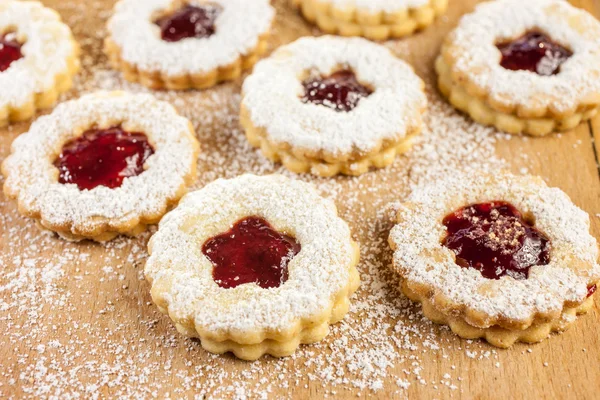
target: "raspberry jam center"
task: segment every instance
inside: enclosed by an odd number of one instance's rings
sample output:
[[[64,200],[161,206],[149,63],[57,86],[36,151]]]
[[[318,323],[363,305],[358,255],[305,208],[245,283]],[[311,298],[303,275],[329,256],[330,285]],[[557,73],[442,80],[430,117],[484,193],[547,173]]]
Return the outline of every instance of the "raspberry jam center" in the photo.
[[[173,13],[160,18],[154,23],[161,28],[161,38],[168,42],[176,42],[188,38],[204,38],[212,36],[215,32],[215,22],[222,9],[217,5],[208,3],[200,5],[187,5]]]
[[[465,268],[473,268],[479,270],[484,277],[490,279],[498,279],[503,276],[507,275],[517,279],[528,279],[530,267],[549,264],[550,258],[550,243],[548,238],[529,223],[514,206],[505,202],[498,201],[487,203],[475,204],[460,209],[444,218],[443,223],[447,228],[447,235],[442,244],[456,253],[456,263]]]
[[[596,291],[597,289],[597,285],[595,284],[591,286],[588,289],[587,297],[591,297]]]
[[[21,50],[22,44],[18,42],[15,33],[8,33],[0,36],[0,72],[7,70],[13,62],[18,60],[23,57]]]
[[[64,145],[61,153],[54,163],[55,167],[59,170],[59,182],[63,184],[76,184],[80,190],[92,189],[98,186],[105,186],[109,188],[120,187],[125,178],[140,175],[144,170],[144,163],[154,152],[145,134],[137,132],[128,132],[119,127],[113,127],[106,129],[92,129],[85,132],[79,137],[70,141]]]
[[[571,51],[554,41],[546,34],[536,31],[531,31],[514,40],[498,44],[497,46],[502,55],[501,66],[510,70],[525,70],[537,73],[538,75],[547,76],[554,75],[560,72],[560,66],[574,54]]]
[[[340,70],[327,77],[311,77],[303,82],[304,94],[301,100],[305,103],[311,103],[325,106],[334,110],[348,112],[355,108],[361,99],[369,96],[372,92],[371,90],[360,83],[353,72],[349,70]]]
[[[301,246],[294,238],[278,232],[265,220],[259,217],[248,217],[237,222],[232,229],[205,242],[202,248],[203,254],[210,259],[214,266],[213,273],[213,278],[218,285],[223,288],[233,288],[246,283],[255,283],[265,289],[278,287],[288,280],[288,265],[292,258],[301,251]]]

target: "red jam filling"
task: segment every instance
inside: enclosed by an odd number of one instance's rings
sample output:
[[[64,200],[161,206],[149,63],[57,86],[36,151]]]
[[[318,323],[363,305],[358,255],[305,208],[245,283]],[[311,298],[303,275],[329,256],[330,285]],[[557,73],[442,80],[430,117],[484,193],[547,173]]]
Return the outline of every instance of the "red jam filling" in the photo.
[[[465,268],[473,268],[479,270],[484,277],[490,279],[498,279],[503,276],[507,275],[517,279],[528,279],[530,267],[549,264],[550,258],[550,243],[548,238],[534,227],[532,223],[528,222],[515,207],[508,203],[499,201],[477,204],[462,208],[445,217],[443,223],[447,228],[447,235],[442,244],[456,253],[456,263]]]
[[[292,258],[301,251],[301,246],[294,238],[278,232],[265,220],[259,217],[249,217],[239,221],[227,232],[212,238],[205,242],[202,248],[203,254],[210,259],[214,266],[213,273],[213,278],[218,285],[223,288],[233,288],[246,283],[255,283],[265,289],[278,287],[288,280],[288,271],[287,267]]]
[[[7,70],[13,62],[18,60],[23,57],[21,50],[22,44],[17,41],[15,33],[8,33],[0,36],[0,72]]]
[[[560,72],[560,66],[574,54],[571,51],[554,41],[546,34],[536,31],[531,31],[514,40],[498,44],[497,46],[502,55],[501,66],[510,70],[525,70],[533,72],[543,76],[548,76],[556,74]]]
[[[305,103],[312,103],[325,106],[334,110],[348,112],[355,108],[361,99],[369,96],[373,91],[358,82],[354,73],[349,70],[340,70],[327,77],[311,77],[303,82],[304,94],[301,100]]]
[[[204,38],[209,37],[215,33],[215,22],[221,11],[220,6],[208,3],[200,5],[187,5],[173,13],[160,18],[154,22],[161,28],[161,38],[168,42],[176,42],[188,38]]]
[[[85,132],[79,137],[65,144],[59,157],[55,160],[54,165],[59,171],[59,182],[63,184],[76,184],[80,190],[92,189],[98,186],[105,186],[109,188],[120,187],[125,178],[140,175],[144,170],[144,163],[154,152],[145,134],[137,132],[128,132],[119,127],[112,127],[107,129],[92,129]]]
[[[591,286],[588,289],[587,297],[591,297],[596,291],[597,289],[597,285],[595,284]]]

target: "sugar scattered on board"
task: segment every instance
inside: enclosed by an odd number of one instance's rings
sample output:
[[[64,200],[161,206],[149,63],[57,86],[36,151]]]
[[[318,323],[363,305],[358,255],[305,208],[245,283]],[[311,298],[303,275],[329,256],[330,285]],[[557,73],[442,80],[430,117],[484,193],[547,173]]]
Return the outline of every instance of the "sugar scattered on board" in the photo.
[[[398,283],[388,268],[392,257],[386,241],[395,208],[414,187],[460,169],[492,171],[505,165],[495,155],[495,142],[506,137],[465,120],[439,99],[433,88],[428,88],[429,106],[424,134],[412,151],[389,168],[356,178],[323,179],[294,175],[268,162],[246,142],[238,123],[239,85],[230,83],[205,92],[154,92],[158,98],[169,102],[192,121],[203,147],[199,159],[199,178],[193,187],[200,188],[218,177],[232,177],[248,171],[258,174],[277,172],[314,183],[323,195],[333,198],[362,245],[361,288],[353,298],[351,311],[344,321],[332,327],[330,335],[320,343],[303,347],[291,357],[282,359],[267,358],[251,363],[205,353],[196,341],[183,338],[153,304],[142,271],[146,256],[146,243],[153,230],[135,239],[120,238],[103,246],[89,243],[71,244],[39,231],[32,223],[19,216],[14,205],[0,196],[0,229],[11,242],[0,255],[0,343],[5,352],[0,364],[0,397],[6,397],[18,387],[25,398],[95,398],[109,392],[111,397],[178,398],[192,392],[198,397],[269,398],[292,392],[295,387],[307,387],[312,380],[328,386],[325,396],[336,397],[349,392],[360,395],[386,390],[404,397],[411,385],[435,386],[449,396],[464,380],[454,366],[441,374],[432,366],[435,360],[445,360],[454,352],[486,365],[500,367],[499,355],[483,344],[459,340],[444,327],[438,327],[426,320],[418,308],[398,292]],[[80,3],[65,3],[61,9],[84,47],[83,72],[76,80],[76,94],[102,89],[120,89],[142,92],[151,92],[122,80],[118,73],[109,69],[99,51],[105,31],[88,28],[83,15],[92,14],[105,20],[110,14],[103,2],[96,0]],[[389,44],[400,56],[408,54],[410,48],[401,42]],[[5,157],[9,149],[2,147],[0,159]]]

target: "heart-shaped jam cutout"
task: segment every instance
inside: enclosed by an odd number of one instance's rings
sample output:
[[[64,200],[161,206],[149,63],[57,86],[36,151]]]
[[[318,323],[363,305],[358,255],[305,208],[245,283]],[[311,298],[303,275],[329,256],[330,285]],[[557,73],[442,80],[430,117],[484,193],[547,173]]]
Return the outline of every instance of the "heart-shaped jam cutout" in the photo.
[[[265,219],[258,217],[248,217],[237,222],[229,231],[212,238],[205,242],[202,248],[202,252],[213,264],[213,278],[218,285],[223,288],[234,288],[245,283],[255,283],[265,289],[278,287],[288,280],[288,265],[294,256],[300,252],[301,246],[293,237],[277,232]]]
[[[596,291],[597,289],[597,285],[595,284],[588,288],[587,297],[591,297]]]
[[[353,71],[345,69],[338,71],[327,77],[310,77],[302,83],[304,88],[304,94],[301,100],[305,103],[311,103],[328,107],[336,111],[340,111],[349,112],[357,106],[361,99],[368,97],[373,92],[358,81]]]
[[[0,72],[7,70],[13,62],[18,60],[23,57],[21,50],[22,44],[18,42],[17,38],[15,33],[11,32],[0,36]]]
[[[492,279],[498,279],[506,275],[510,276],[516,279],[528,279],[530,267],[549,264],[550,258],[550,241],[544,234],[535,228],[531,222],[524,219],[521,213],[512,205],[506,202],[496,201],[492,202],[470,205],[460,209],[445,217],[443,223],[447,228],[447,234],[442,244],[456,253],[456,263],[462,267],[478,269],[485,278]]]
[[[510,70],[525,70],[537,73],[538,75],[547,76],[553,75],[559,73],[561,65],[569,59],[573,54],[570,50],[566,48],[554,41],[547,35],[538,31],[531,31],[514,40],[501,43],[497,45],[502,55],[501,66]]]
[[[161,28],[161,38],[168,42],[176,42],[188,38],[204,38],[212,36],[216,32],[215,22],[221,11],[221,7],[215,4],[207,3],[206,4],[194,5],[189,4],[171,14],[165,15],[154,22]]]
[[[86,131],[80,136],[70,141],[64,145],[61,153],[54,163],[55,167],[59,169],[59,182],[65,184],[71,183],[77,185],[80,190],[92,189],[98,186],[104,186],[110,188],[120,187],[125,178],[140,175],[144,170],[144,162],[155,152],[145,134],[138,132],[126,132],[119,126],[106,129],[93,129]]]

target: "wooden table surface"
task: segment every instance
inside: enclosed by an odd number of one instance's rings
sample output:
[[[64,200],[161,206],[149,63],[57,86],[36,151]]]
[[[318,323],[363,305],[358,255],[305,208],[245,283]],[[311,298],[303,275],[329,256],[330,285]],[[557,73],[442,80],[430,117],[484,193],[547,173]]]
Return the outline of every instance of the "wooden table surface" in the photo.
[[[593,311],[579,319],[570,330],[536,345],[517,345],[508,350],[498,350],[484,343],[459,340],[447,330],[422,321],[417,309],[399,294],[388,269],[390,254],[385,241],[391,224],[385,205],[402,200],[420,165],[435,165],[436,159],[420,163],[415,157],[427,153],[422,146],[411,155],[399,159],[392,168],[360,178],[315,179],[303,176],[337,201],[342,216],[348,220],[362,247],[361,273],[364,283],[354,299],[355,308],[321,345],[305,346],[295,357],[279,360],[268,357],[252,364],[228,356],[212,356],[203,351],[196,341],[182,338],[152,303],[142,272],[148,233],[137,239],[118,239],[108,244],[67,243],[47,233],[40,233],[32,222],[19,217],[13,202],[0,198],[0,398],[170,398],[263,398],[324,398],[463,398],[467,399],[548,398],[597,399],[600,386],[600,337],[598,297]],[[444,118],[477,133],[471,138],[463,133],[457,147],[473,147],[473,155],[485,154],[486,146],[494,145],[498,156],[515,172],[538,174],[570,195],[574,202],[590,214],[593,235],[600,238],[600,117],[570,132],[539,139],[518,137],[510,138],[475,127],[447,108],[432,89],[429,125],[443,124]],[[172,102],[183,114],[192,119],[202,143],[197,189],[218,176],[234,176],[243,172],[265,173],[282,170],[263,160],[260,154],[245,144],[237,122],[240,80],[202,92],[158,93],[158,97]],[[108,67],[100,49],[106,20],[110,15],[112,0],[43,0],[45,4],[59,11],[83,47],[83,70],[67,99],[98,88],[120,88],[143,92],[140,86],[125,83]],[[442,39],[463,14],[472,10],[477,0],[451,0],[449,12],[429,29],[410,38],[386,44],[415,67],[418,74],[431,85],[435,81],[432,65]],[[273,1],[278,13],[270,50],[303,35],[319,34],[282,0]],[[28,130],[29,121],[0,130],[0,161],[8,155],[13,138]],[[600,0],[575,0],[571,2],[600,17]]]

